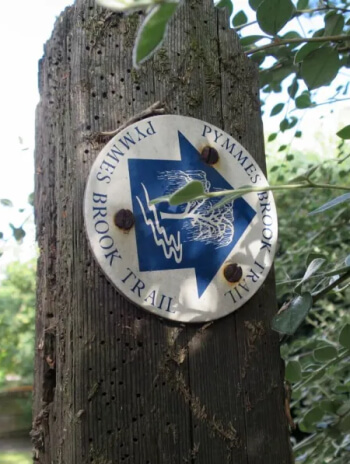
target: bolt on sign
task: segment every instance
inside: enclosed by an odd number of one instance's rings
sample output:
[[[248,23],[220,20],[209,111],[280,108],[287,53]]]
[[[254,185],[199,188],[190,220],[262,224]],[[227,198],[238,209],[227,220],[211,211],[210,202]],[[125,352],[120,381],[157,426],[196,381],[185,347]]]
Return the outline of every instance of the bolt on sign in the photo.
[[[264,281],[272,265],[277,239],[277,218],[275,205],[271,192],[265,191],[267,181],[254,159],[235,139],[211,124],[193,118],[171,115],[149,117],[131,125],[119,133],[103,148],[93,165],[86,186],[84,205],[85,226],[93,254],[107,277],[123,295],[134,303],[159,316],[182,322],[204,322],[222,317],[238,309],[255,294]],[[203,192],[202,197],[174,206],[166,199],[193,181]],[[206,197],[208,193],[235,189],[248,186],[262,188],[238,198],[223,202],[221,197]]]

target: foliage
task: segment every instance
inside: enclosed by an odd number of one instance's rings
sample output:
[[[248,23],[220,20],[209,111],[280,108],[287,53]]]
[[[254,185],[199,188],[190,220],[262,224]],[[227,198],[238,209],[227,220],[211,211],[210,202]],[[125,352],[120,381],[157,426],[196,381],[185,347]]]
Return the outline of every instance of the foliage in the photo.
[[[0,460],[1,464],[31,464],[33,460],[32,459],[32,453],[28,452],[7,452],[5,453],[0,453]]]
[[[6,376],[12,375],[20,378],[22,383],[32,383],[33,371],[34,343],[35,290],[35,263],[31,262],[24,264],[16,262],[8,266],[6,278],[0,284],[0,337],[1,341],[0,352],[0,387],[4,385]]]
[[[295,455],[298,462],[309,464],[331,463],[344,464],[348,462],[350,447],[349,423],[350,371],[350,288],[339,289],[335,288],[331,294],[325,293],[307,311],[306,321],[298,329],[293,337],[285,338],[280,351],[286,362],[286,378],[292,385],[292,411],[297,428],[293,438]],[[302,191],[295,191],[292,196],[284,192],[276,195],[280,227],[279,247],[276,259],[276,271],[278,298],[281,304],[297,298],[299,293],[317,294],[335,278],[331,275],[334,268],[343,268],[350,265],[349,252],[350,237],[348,231],[350,211],[345,202],[335,208],[318,213],[318,218],[309,214],[321,203],[326,203],[332,196],[331,190],[317,190],[306,196]],[[280,182],[308,169],[314,158],[300,153],[281,162],[279,158],[272,160],[268,157],[271,182]],[[319,176],[327,176],[327,181],[338,183],[350,178],[350,164],[348,160],[342,162],[341,157],[337,161],[327,160],[319,169]]]

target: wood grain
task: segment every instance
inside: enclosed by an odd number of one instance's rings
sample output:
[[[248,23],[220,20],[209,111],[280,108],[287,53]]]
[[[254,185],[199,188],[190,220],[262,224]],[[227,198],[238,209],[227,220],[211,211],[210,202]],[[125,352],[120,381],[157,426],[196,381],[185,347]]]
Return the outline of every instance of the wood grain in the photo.
[[[91,166],[101,147],[94,139],[94,133],[113,130],[158,100],[165,104],[169,113],[195,117],[221,127],[240,141],[264,169],[264,151],[256,69],[242,54],[235,34],[227,28],[228,19],[223,12],[214,9],[210,0],[191,0],[182,5],[169,29],[168,38],[155,57],[137,71],[132,68],[132,47],[142,14],[123,16],[96,7],[92,0],[77,0],[75,5],[66,9],[59,17],[40,64],[39,83],[41,99],[37,111],[36,150],[36,211],[37,235],[40,249],[36,329],[36,351],[33,437],[36,461],[45,464],[121,464],[223,464],[291,464],[287,424],[283,409],[283,386],[277,336],[268,328],[276,309],[273,272],[259,292],[237,313],[205,326],[183,326],[159,319],[130,304],[109,284],[92,258],[85,235],[82,208],[85,183]]]

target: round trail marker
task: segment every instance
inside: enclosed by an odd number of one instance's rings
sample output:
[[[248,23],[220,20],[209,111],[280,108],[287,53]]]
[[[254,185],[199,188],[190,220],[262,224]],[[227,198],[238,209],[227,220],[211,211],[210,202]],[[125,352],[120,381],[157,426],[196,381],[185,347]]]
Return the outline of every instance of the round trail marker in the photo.
[[[93,254],[107,277],[124,296],[139,306],[159,316],[182,322],[204,322],[222,317],[238,309],[255,294],[264,281],[272,265],[277,239],[277,214],[272,194],[263,190],[267,182],[261,170],[253,158],[234,138],[208,123],[193,118],[171,115],[147,118],[131,125],[116,135],[101,151],[92,166],[85,191],[84,212],[86,229]],[[262,187],[262,191],[247,194],[243,197],[220,204],[222,197],[194,201],[174,207],[166,201],[151,205],[153,199],[172,194],[193,180],[202,182],[205,192],[240,188],[244,186]]]

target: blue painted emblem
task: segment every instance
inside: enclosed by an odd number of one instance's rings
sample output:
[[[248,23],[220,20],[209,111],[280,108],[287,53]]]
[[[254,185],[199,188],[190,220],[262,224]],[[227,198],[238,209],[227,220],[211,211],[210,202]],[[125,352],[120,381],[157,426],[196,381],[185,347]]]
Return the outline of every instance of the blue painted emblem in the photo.
[[[180,161],[129,159],[128,163],[136,233],[137,250],[140,271],[152,271],[194,268],[197,282],[198,297],[200,298],[257,213],[243,198],[228,203],[217,209],[212,208],[220,199],[213,199],[194,201],[187,204],[174,207],[165,202],[154,205],[148,204],[151,200],[161,196],[171,194],[193,180],[201,181],[206,192],[234,188],[214,168],[203,163],[197,150],[185,137],[182,133],[178,132],[179,147],[181,156]],[[168,150],[174,150],[173,146]]]

